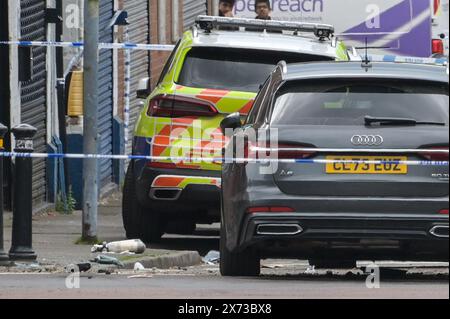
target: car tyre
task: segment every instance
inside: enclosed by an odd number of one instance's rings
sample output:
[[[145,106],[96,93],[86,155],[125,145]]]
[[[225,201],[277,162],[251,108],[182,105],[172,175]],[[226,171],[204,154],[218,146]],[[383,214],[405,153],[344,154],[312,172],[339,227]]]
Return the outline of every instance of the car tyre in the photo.
[[[221,232],[220,245],[220,271],[222,276],[227,276],[231,277],[238,276],[255,277],[260,275],[260,258],[255,250],[251,248],[248,248],[243,251],[234,253],[229,251],[226,246],[226,235],[224,230],[222,226]]]
[[[127,239],[140,239],[147,243],[152,243],[159,242],[164,232],[160,214],[144,207],[138,201],[136,193],[136,186],[134,176],[134,170],[133,161],[129,165],[126,175],[123,192],[122,211],[123,222],[126,233]]]

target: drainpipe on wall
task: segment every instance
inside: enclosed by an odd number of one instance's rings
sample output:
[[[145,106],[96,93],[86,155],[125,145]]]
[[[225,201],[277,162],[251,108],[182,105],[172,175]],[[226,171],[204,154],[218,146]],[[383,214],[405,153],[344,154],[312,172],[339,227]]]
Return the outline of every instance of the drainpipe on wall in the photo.
[[[158,36],[159,44],[165,44],[167,43],[166,30],[166,0],[158,0]]]
[[[219,0],[212,0],[212,15],[214,15],[218,16],[219,12]]]
[[[180,35],[179,34],[180,23],[179,16],[179,0],[172,0],[172,42],[174,43],[178,41]]]

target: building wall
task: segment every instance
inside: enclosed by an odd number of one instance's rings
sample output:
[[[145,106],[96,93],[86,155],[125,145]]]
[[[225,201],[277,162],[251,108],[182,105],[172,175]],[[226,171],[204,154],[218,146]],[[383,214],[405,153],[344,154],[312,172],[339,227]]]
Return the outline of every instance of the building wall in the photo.
[[[151,22],[150,31],[150,44],[173,44],[174,42],[172,22],[172,1],[166,0],[167,1],[150,0],[150,16]],[[150,69],[152,89],[153,88],[158,80],[161,72],[171,52],[153,51],[151,53],[151,62]],[[164,34],[160,33],[159,23],[160,21],[158,14],[159,10],[158,4],[165,3],[165,23]],[[179,12],[178,16],[179,22],[178,24],[179,28],[176,33],[181,37],[183,32],[182,19],[182,10],[183,0],[179,0]],[[165,42],[160,41],[162,38],[166,38]]]

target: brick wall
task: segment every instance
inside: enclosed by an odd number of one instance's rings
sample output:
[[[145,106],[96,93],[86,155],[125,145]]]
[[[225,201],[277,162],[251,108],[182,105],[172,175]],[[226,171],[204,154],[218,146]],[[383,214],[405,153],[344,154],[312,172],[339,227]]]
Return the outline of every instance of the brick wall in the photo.
[[[151,80],[152,88],[154,88],[160,76],[162,70],[167,60],[170,55],[170,52],[152,51],[151,54],[151,63],[150,68]],[[150,40],[152,44],[159,44],[158,21],[158,0],[150,0],[150,9],[151,27]],[[166,28],[165,28],[167,43],[165,44],[172,44],[172,1],[166,1]],[[183,23],[183,17],[182,12],[183,4],[183,0],[179,0],[179,20],[180,30],[178,30],[178,34],[181,36],[183,31],[182,27]]]

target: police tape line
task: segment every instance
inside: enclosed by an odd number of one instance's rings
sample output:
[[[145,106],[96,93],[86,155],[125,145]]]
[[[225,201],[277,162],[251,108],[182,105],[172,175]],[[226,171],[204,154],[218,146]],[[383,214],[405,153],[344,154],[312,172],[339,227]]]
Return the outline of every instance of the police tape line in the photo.
[[[135,50],[160,51],[173,51],[175,46],[171,45],[148,44],[130,43],[99,43],[99,49],[112,49]],[[0,45],[15,45],[23,47],[51,47],[74,48],[84,48],[84,42],[64,42],[42,41],[0,41]]]
[[[303,164],[362,164],[385,165],[429,166],[449,166],[449,161],[422,161],[400,160],[384,160],[330,159],[292,159],[266,158],[231,158],[185,157],[176,157],[170,156],[166,157],[158,156],[130,155],[114,155],[92,154],[87,154],[35,153],[0,152],[0,157],[19,158],[30,158],[35,159],[39,158],[56,159],[95,159],[102,160],[106,159],[117,160],[136,160],[159,161],[171,161],[174,163],[198,163],[202,162],[209,163],[257,163],[266,164],[270,163]]]

